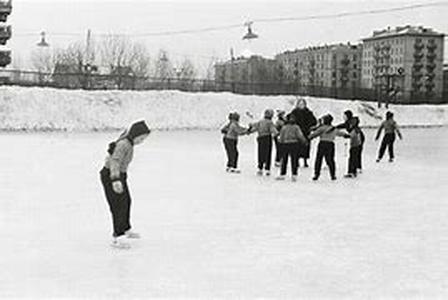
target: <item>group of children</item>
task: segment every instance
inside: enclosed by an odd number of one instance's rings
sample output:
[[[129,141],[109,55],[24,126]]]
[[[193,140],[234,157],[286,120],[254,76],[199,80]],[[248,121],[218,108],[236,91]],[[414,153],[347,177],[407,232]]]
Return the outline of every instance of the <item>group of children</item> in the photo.
[[[280,175],[275,179],[285,180],[289,160],[291,165],[292,180],[297,181],[299,162],[299,153],[304,153],[303,149],[308,149],[311,142],[314,138],[319,138],[315,160],[313,180],[318,180],[320,176],[322,165],[324,158],[328,167],[331,179],[336,181],[335,142],[336,136],[348,139],[350,144],[348,163],[348,171],[344,177],[351,178],[357,177],[362,168],[362,155],[365,138],[364,134],[360,127],[360,120],[350,110],[344,111],[344,122],[333,127],[333,116],[329,114],[322,116],[315,125],[310,128],[309,133],[305,133],[298,124],[300,123],[292,112],[285,117],[285,111],[279,111],[275,124],[273,121],[274,111],[269,109],[264,112],[263,120],[250,124],[247,128],[239,124],[240,115],[236,112],[230,113],[228,117],[229,121],[221,130],[224,144],[228,159],[226,171],[233,173],[240,173],[238,166],[238,137],[242,135],[249,135],[257,131],[258,157],[258,168],[257,175],[271,175],[271,160],[274,143],[276,146],[275,165],[280,168]],[[397,124],[394,120],[392,112],[386,112],[386,119],[381,125],[376,136],[377,141],[384,129],[385,133],[379,152],[377,162],[381,161],[387,147],[389,151],[390,163],[394,158],[393,147],[396,133],[401,140],[402,137]]]

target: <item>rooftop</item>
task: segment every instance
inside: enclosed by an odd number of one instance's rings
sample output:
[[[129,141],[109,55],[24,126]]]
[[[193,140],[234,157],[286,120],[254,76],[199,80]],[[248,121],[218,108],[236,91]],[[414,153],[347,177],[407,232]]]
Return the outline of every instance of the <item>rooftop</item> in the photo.
[[[309,47],[292,50],[288,50],[281,53],[279,55],[285,54],[289,54],[301,52],[309,52],[323,50],[334,50],[344,48],[358,49],[363,45],[359,44],[353,44],[349,43],[343,44],[345,43],[340,43],[338,44],[334,44],[319,46],[311,46]]]
[[[407,25],[405,26],[399,26],[394,28],[388,27],[384,30],[374,31],[372,36],[364,39],[363,40],[379,39],[384,38],[403,35],[415,35],[440,36],[444,36],[444,34],[437,32],[431,28],[427,28],[422,26],[415,26]]]

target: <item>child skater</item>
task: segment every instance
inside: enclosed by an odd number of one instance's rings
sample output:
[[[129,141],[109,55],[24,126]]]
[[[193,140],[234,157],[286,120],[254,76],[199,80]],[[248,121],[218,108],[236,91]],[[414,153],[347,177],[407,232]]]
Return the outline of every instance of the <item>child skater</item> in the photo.
[[[340,136],[348,138],[348,134],[344,133],[332,126],[333,117],[329,114],[322,117],[321,122],[322,124],[318,127],[310,134],[309,139],[312,140],[313,138],[320,137],[320,141],[318,145],[318,148],[316,157],[314,170],[315,174],[312,180],[316,181],[319,179],[321,170],[322,162],[324,157],[329,168],[330,174],[332,180],[337,180],[336,176],[335,153],[335,146],[334,141],[336,136]]]
[[[359,126],[359,118],[353,116],[348,127],[348,130],[350,138],[350,145],[348,165],[348,173],[343,177],[349,178],[353,178],[357,176],[357,172],[360,165],[361,156],[361,152],[363,140],[363,134]]]
[[[248,129],[241,126],[239,124],[240,115],[235,112],[234,113],[230,113],[228,117],[229,123],[222,128],[221,131],[224,135],[223,140],[224,145],[228,159],[226,171],[232,173],[241,173],[241,171],[237,168],[238,160],[239,153],[237,147],[238,141],[238,137],[248,133]]]
[[[276,146],[275,164],[276,168],[281,166],[281,160],[283,156],[282,151],[281,145],[278,141],[278,135],[274,137],[275,146]],[[285,111],[278,111],[277,116],[277,120],[275,124],[276,129],[279,134],[282,128],[286,123],[285,115]]]
[[[361,140],[361,144],[359,148],[357,163],[357,171],[359,174],[362,173],[362,155],[364,147],[365,140],[365,136],[360,126],[360,121],[358,117],[356,117],[355,122],[356,125],[357,123],[357,127],[359,130]]]
[[[112,214],[113,226],[113,234],[112,247],[124,249],[131,247],[125,240],[125,238],[133,239],[141,237],[136,233],[131,231],[130,218],[130,214],[131,198],[127,182],[127,170],[129,165],[133,158],[134,146],[140,144],[146,139],[150,132],[149,128],[143,120],[130,125],[132,126],[120,136],[117,141],[110,143],[108,151],[109,154],[106,159],[105,165],[100,172],[101,181],[103,186],[106,198]]]
[[[264,118],[257,122],[249,125],[249,133],[258,132],[257,142],[258,144],[258,170],[257,175],[262,176],[263,174],[263,168],[268,176],[270,175],[271,162],[272,154],[272,141],[273,137],[277,136],[278,132],[272,120],[274,114],[274,110],[269,109],[264,112]]]
[[[376,162],[380,162],[384,155],[386,148],[388,148],[389,156],[389,162],[393,162],[394,158],[394,142],[396,138],[396,133],[400,139],[402,139],[402,135],[396,122],[393,117],[395,116],[392,112],[388,111],[386,114],[386,120],[382,122],[378,130],[375,140],[377,141],[379,138],[383,129],[385,133],[380,147],[378,157]]]
[[[279,143],[281,144],[283,157],[281,161],[281,171],[280,175],[275,179],[280,180],[284,180],[287,170],[288,156],[291,160],[292,176],[292,181],[297,181],[298,165],[298,156],[299,152],[300,144],[306,145],[308,141],[303,134],[300,128],[296,123],[294,115],[289,114],[287,123],[281,128],[279,139]]]

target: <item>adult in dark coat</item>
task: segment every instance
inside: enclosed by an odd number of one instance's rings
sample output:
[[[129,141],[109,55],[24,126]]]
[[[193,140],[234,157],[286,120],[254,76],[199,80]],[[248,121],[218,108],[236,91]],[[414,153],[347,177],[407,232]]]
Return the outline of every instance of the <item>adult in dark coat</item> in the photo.
[[[306,100],[304,98],[300,98],[297,102],[296,107],[291,113],[295,118],[296,122],[299,126],[306,137],[308,137],[311,131],[311,128],[317,124],[317,120],[312,111],[308,109]],[[304,159],[304,167],[308,167],[308,160],[310,156],[310,143],[307,143],[307,145],[304,145],[300,148],[298,157]]]

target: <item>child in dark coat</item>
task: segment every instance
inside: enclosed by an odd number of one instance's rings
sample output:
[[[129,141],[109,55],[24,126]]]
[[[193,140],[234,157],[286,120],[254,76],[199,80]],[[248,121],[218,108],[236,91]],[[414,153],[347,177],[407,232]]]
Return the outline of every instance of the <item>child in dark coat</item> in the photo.
[[[288,156],[291,160],[292,174],[292,180],[295,181],[297,180],[298,166],[298,159],[299,149],[301,145],[306,145],[307,141],[300,128],[296,123],[294,115],[290,114],[288,117],[288,122],[281,129],[279,138],[279,142],[282,146],[282,151],[283,155],[280,175],[276,180],[284,180],[287,170]]]
[[[364,137],[363,133],[359,127],[359,117],[353,117],[350,121],[348,129],[349,134],[350,138],[350,151],[348,163],[348,171],[345,177],[348,178],[353,178],[357,176],[357,172],[360,167],[361,163],[361,154]]]
[[[232,173],[241,173],[237,166],[238,162],[239,153],[237,147],[238,141],[238,137],[248,133],[248,129],[241,126],[239,124],[240,115],[235,112],[229,114],[228,118],[230,122],[221,129],[221,133],[225,136],[223,138],[223,142],[228,159],[226,171]]]
[[[270,174],[271,163],[272,153],[272,141],[273,137],[278,135],[278,132],[272,120],[274,114],[274,110],[269,109],[264,112],[264,118],[257,122],[249,125],[249,133],[258,132],[257,142],[258,144],[258,170],[257,175],[262,176],[263,174],[264,169],[268,177]]]
[[[315,174],[313,178],[315,181],[319,179],[322,165],[322,162],[324,158],[329,168],[330,174],[332,180],[336,180],[335,150],[335,146],[334,141],[336,136],[348,138],[348,134],[344,133],[338,129],[332,126],[333,117],[329,114],[324,116],[321,121],[323,123],[318,127],[310,134],[309,139],[312,140],[313,138],[320,137],[320,141],[318,145],[318,148],[316,157],[314,170]]]

